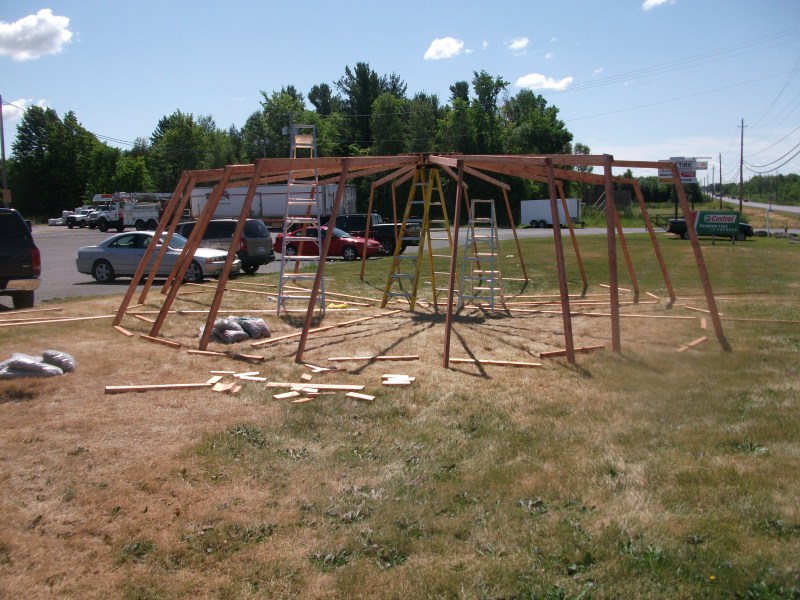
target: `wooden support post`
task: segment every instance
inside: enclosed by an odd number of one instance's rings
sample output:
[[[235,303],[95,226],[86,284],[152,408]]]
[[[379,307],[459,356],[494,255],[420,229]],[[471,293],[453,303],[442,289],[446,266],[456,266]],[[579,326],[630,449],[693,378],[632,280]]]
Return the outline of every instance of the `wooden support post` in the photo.
[[[639,294],[640,292],[631,257],[622,227],[618,212],[616,208],[615,202],[612,201],[610,205],[612,208],[615,226],[618,234],[620,243],[628,270],[629,275],[633,288],[635,301],[638,301]]]
[[[655,233],[638,180],[629,180],[632,186],[651,241],[652,246],[664,280],[670,300],[668,307],[672,306],[676,300],[676,297],[667,271],[665,262],[658,243]]]
[[[306,315],[302,333],[299,341],[298,348],[294,362],[301,363],[311,324],[316,308],[317,300],[324,275],[325,265],[328,254],[333,233],[335,227],[328,227],[321,249],[318,268],[311,291]],[[350,162],[349,157],[341,160],[341,170],[333,206],[328,221],[334,224],[341,205],[345,190],[345,185],[347,181]]]
[[[452,329],[452,317],[454,302],[454,291],[457,265],[459,230],[460,220],[461,216],[460,209],[463,190],[464,160],[458,160],[456,166],[458,174],[457,180],[453,224],[453,240],[449,270],[447,301],[446,308],[443,359],[443,367],[448,369],[449,365],[450,344]]]
[[[546,161],[548,185],[550,198],[551,216],[553,224],[554,244],[558,275],[565,343],[567,354],[567,359],[570,364],[575,364],[574,342],[570,310],[570,301],[561,233],[559,224],[560,220],[556,201],[557,193],[552,161],[547,157]]]
[[[255,163],[253,175],[237,221],[228,251],[222,273],[220,274],[215,292],[207,318],[204,330],[199,343],[199,349],[203,350],[207,349],[213,328],[227,283],[232,265],[238,251],[241,238],[258,184],[258,180],[264,168],[265,161],[260,160]]]
[[[677,192],[679,201],[690,237],[691,244],[712,322],[715,333],[723,351],[730,352],[732,349],[724,334],[721,321],[705,263],[700,246],[687,197],[682,183],[680,173],[675,163],[670,163],[675,187]]]
[[[122,320],[139,283],[143,276],[145,270],[158,244],[152,244],[148,244],[143,257],[130,283],[112,323],[112,326],[119,326]],[[164,214],[161,219],[154,235],[154,240],[158,240],[165,227],[165,224],[172,218],[180,198],[190,178],[187,172],[184,171]],[[151,275],[156,274],[158,262],[154,262],[151,271]],[[140,297],[139,304],[143,303],[144,299]],[[142,296],[146,296],[146,290],[143,290]],[[177,218],[173,220],[177,223]]]
[[[562,182],[559,180],[556,182],[563,210],[570,234],[573,247],[583,283],[583,293],[580,295],[585,295],[588,288],[588,279],[582,259],[573,224],[568,208]]]
[[[603,156],[604,168],[604,184],[606,199],[606,215],[609,281],[610,286],[612,351],[616,353],[621,353],[621,340],[619,310],[619,298],[615,230],[614,212],[613,206],[615,199],[612,171],[613,157],[607,154]]]

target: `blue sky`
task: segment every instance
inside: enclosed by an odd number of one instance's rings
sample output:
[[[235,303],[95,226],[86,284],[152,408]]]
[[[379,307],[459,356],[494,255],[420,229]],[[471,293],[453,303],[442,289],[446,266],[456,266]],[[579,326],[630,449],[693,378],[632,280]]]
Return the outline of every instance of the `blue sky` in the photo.
[[[620,159],[655,160],[678,156],[710,157],[707,177],[719,178],[718,156],[722,155],[723,181],[738,180],[741,118],[745,122],[744,157],[754,171],[800,172],[800,63],[800,1],[796,0],[589,0],[403,1],[285,1],[83,0],[41,2],[0,0],[0,77],[7,157],[14,139],[21,108],[37,104],[54,108],[60,116],[72,109],[85,128],[125,149],[138,137],[149,137],[161,117],[178,110],[213,117],[219,127],[241,126],[259,106],[261,95],[291,84],[306,95],[313,84],[332,83],[357,62],[366,62],[381,75],[395,72],[407,83],[409,95],[421,91],[438,95],[441,103],[449,101],[449,86],[482,70],[508,81],[511,96],[528,86],[556,106],[575,140],[589,146],[594,154],[609,153]]]

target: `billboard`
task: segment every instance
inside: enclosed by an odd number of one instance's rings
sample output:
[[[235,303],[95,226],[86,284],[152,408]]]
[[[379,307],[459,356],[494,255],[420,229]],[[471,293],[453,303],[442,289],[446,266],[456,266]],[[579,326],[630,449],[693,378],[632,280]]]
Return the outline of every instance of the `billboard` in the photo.
[[[680,174],[681,179],[681,183],[697,183],[696,175],[697,165],[696,159],[683,157],[672,157],[668,160],[675,163]],[[672,172],[670,168],[658,169],[658,178],[660,183],[673,183]]]
[[[698,235],[731,237],[736,235],[739,230],[739,220],[740,216],[738,212],[724,211],[698,211],[695,223],[695,228]]]

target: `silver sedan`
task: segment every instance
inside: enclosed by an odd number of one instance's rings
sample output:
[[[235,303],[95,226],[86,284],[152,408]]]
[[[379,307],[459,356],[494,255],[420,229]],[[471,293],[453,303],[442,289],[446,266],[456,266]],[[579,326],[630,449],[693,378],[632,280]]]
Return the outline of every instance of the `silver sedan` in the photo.
[[[132,277],[142,259],[147,248],[154,238],[153,232],[139,231],[135,232],[117,234],[94,246],[80,247],[76,261],[77,270],[81,273],[90,275],[100,283],[109,283],[117,277]],[[226,253],[220,250],[200,247],[196,250],[185,277],[186,282],[198,283],[206,276],[217,276],[221,274],[226,258]],[[157,272],[158,277],[167,277],[180,256],[187,242],[186,238],[176,234],[171,238],[167,249]],[[239,274],[241,267],[241,261],[236,257],[231,268],[231,275]],[[161,243],[159,239],[157,248],[153,253],[150,260],[150,266],[154,261]],[[149,268],[144,274],[149,274]]]

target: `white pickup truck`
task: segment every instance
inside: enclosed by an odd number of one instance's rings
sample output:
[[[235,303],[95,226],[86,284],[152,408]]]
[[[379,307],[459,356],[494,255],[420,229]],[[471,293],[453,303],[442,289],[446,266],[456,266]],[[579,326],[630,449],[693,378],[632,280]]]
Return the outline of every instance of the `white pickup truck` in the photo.
[[[114,227],[117,231],[122,232],[127,227],[133,227],[137,230],[155,230],[160,218],[159,207],[157,203],[148,203],[120,200],[112,200],[104,210],[96,211],[89,216],[89,227],[96,225],[101,232],[105,232]]]

